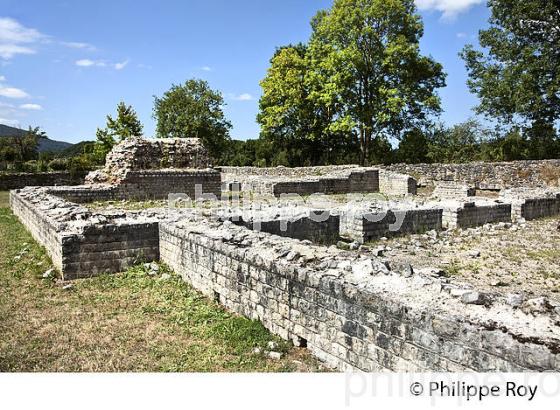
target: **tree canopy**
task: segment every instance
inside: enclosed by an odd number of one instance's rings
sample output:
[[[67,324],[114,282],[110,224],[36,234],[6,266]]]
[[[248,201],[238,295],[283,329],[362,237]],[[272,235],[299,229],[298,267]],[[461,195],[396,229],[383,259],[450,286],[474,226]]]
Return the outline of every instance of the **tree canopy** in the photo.
[[[560,119],[560,2],[547,0],[489,0],[488,4],[491,9],[490,28],[480,31],[479,40],[482,50],[477,50],[471,45],[466,46],[461,54],[466,63],[469,77],[468,84],[471,91],[479,97],[480,101],[477,111],[505,125],[517,125],[525,129],[532,142],[533,156],[542,158],[556,156],[560,153],[550,150],[558,145],[554,124]]]
[[[95,153],[99,160],[103,160],[113,147],[115,143],[134,136],[141,136],[143,132],[143,127],[139,120],[135,111],[132,106],[127,106],[124,102],[120,102],[117,107],[117,114],[116,119],[107,114],[105,128],[98,128],[96,134],[97,139],[95,147]]]
[[[440,101],[434,90],[446,84],[442,66],[429,57],[420,55],[419,41],[423,33],[423,25],[412,0],[335,0],[331,9],[319,12],[311,22],[313,32],[309,44],[281,48],[273,58],[267,76],[261,83],[263,91],[258,119],[265,137],[290,139],[304,146],[310,141],[328,152],[338,145],[347,149],[358,148],[358,159],[363,164],[371,160],[384,160],[370,156],[378,147],[386,145],[389,138],[401,138],[404,132],[428,124],[431,115],[440,112]],[[353,148],[349,138],[355,141]]]
[[[154,102],[153,117],[157,123],[156,133],[159,138],[200,138],[213,158],[220,160],[224,154],[227,144],[230,139],[229,132],[231,125],[226,119],[223,111],[224,101],[221,92],[211,89],[207,81],[191,79],[180,85],[172,85],[171,89],[164,93],[161,98],[154,96]]]

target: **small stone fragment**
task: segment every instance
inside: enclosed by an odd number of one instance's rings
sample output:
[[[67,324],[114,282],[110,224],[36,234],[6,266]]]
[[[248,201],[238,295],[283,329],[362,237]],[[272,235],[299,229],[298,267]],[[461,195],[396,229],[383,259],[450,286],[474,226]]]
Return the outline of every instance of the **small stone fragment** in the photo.
[[[484,294],[480,292],[476,291],[471,291],[464,293],[461,297],[461,302],[465,304],[484,305],[488,303],[488,297]]]

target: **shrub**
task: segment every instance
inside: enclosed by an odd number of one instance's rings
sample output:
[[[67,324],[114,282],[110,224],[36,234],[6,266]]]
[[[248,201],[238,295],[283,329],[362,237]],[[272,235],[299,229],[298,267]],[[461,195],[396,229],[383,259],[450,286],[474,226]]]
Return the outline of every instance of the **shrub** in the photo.
[[[68,169],[69,165],[69,161],[65,159],[61,158],[55,158],[48,163],[48,168],[53,171],[63,171]]]

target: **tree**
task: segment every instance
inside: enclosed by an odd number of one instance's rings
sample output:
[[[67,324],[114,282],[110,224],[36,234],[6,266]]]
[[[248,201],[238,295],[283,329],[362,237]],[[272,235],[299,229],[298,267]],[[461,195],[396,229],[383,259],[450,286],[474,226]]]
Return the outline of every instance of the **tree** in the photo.
[[[429,57],[420,55],[419,41],[423,33],[423,25],[413,0],[336,0],[331,10],[320,12],[312,23],[313,33],[309,45],[311,68],[320,86],[313,94],[313,98],[327,106],[336,106],[338,111],[334,114],[331,129],[352,130],[357,137],[360,149],[360,161],[363,165],[369,158],[369,150],[373,140],[386,140],[391,137],[400,138],[404,131],[419,127],[427,122],[430,115],[440,112],[440,101],[434,90],[445,85],[445,77],[442,66]]]
[[[550,147],[559,144],[554,126],[560,118],[560,2],[548,0],[489,0],[488,4],[491,9],[490,28],[479,32],[479,42],[483,50],[475,50],[472,45],[467,45],[461,54],[466,63],[469,78],[467,83],[471,91],[479,96],[480,102],[477,111],[508,125],[520,125],[525,129],[531,140],[531,156],[541,158],[553,155],[550,151]]]
[[[480,159],[480,140],[484,139],[489,131],[485,129],[475,120],[471,119],[463,123],[457,124],[450,128],[446,128],[440,125],[429,137],[427,158],[432,162],[455,163],[474,161]]]
[[[419,129],[414,129],[405,133],[399,144],[396,156],[398,161],[400,162],[416,164],[420,163],[424,163],[428,161],[428,147],[429,141],[424,132]]]
[[[193,79],[186,81],[184,85],[174,85],[160,98],[154,96],[153,118],[157,121],[156,133],[159,138],[200,138],[212,157],[221,161],[230,140],[229,133],[231,125],[226,119],[223,111],[224,101],[220,92],[211,89],[206,81]]]
[[[143,127],[137,116],[135,111],[132,106],[127,106],[124,102],[120,102],[117,107],[117,115],[114,120],[109,114],[106,118],[106,127],[102,129],[98,128],[96,134],[95,156],[103,160],[116,143],[131,137],[141,136],[143,132]]]
[[[272,165],[288,164],[294,166],[335,163],[340,156],[350,135],[350,130],[341,131],[332,127],[337,110],[332,100],[327,100],[327,94],[322,88],[321,72],[315,70],[307,45],[300,43],[279,48],[271,60],[267,75],[261,82],[263,93],[259,103],[260,110],[257,119],[261,126],[261,138],[269,141],[274,147],[276,153],[271,162]]]

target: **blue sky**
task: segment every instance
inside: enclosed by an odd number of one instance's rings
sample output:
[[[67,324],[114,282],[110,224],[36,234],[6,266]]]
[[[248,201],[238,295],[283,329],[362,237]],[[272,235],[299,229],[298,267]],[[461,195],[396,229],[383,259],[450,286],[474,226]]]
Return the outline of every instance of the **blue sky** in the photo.
[[[154,135],[155,124],[151,116],[154,95],[160,95],[174,83],[181,83],[192,77],[204,79],[223,93],[227,104],[225,111],[233,125],[232,138],[243,139],[258,137],[259,128],[255,121],[260,93],[259,81],[264,77],[271,56],[277,46],[307,40],[310,34],[309,21],[318,10],[330,7],[332,0],[256,0],[112,1],[70,1],[0,0],[0,123],[24,127],[30,125],[42,127],[52,138],[73,142],[95,138],[95,129],[104,125],[106,115],[114,112],[118,102],[122,100],[134,106],[144,126],[145,135]],[[489,14],[484,0],[416,0],[425,23],[425,35],[421,44],[423,52],[430,55],[443,64],[448,75],[446,88],[440,90],[444,111],[442,118],[448,125],[470,118],[478,100],[467,91],[465,66],[457,54],[466,43],[475,43],[478,30],[486,26]]]

